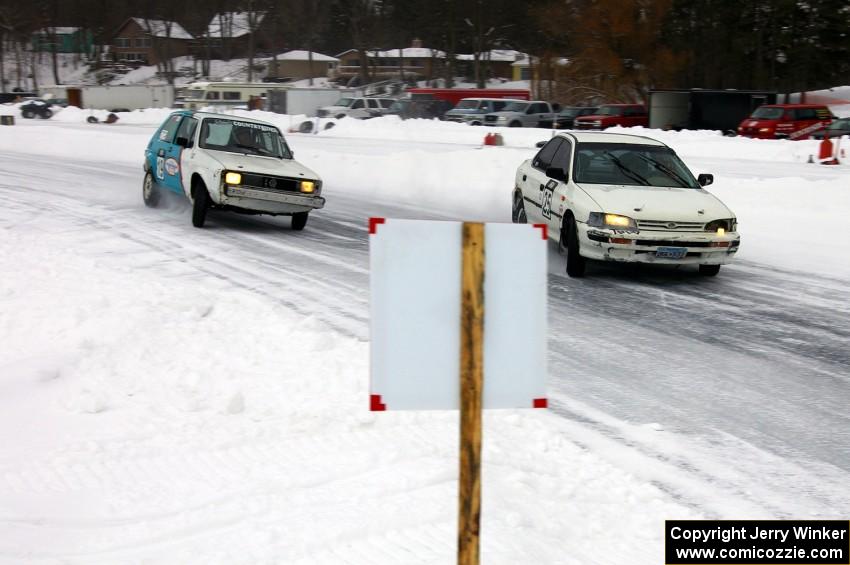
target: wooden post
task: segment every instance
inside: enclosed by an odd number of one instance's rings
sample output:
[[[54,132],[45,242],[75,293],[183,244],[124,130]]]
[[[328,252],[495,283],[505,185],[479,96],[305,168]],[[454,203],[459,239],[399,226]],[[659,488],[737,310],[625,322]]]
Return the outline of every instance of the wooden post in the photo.
[[[482,423],[483,355],[484,307],[484,223],[464,223],[462,227],[461,361],[460,366],[460,463],[459,486],[458,555],[458,565],[478,565],[480,558],[481,460]]]

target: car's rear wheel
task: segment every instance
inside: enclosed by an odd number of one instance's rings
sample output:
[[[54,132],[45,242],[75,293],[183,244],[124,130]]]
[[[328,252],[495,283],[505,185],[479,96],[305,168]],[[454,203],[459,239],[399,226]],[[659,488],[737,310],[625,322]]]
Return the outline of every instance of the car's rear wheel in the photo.
[[[521,192],[516,192],[513,203],[512,210],[512,219],[513,223],[523,224],[527,223],[527,215],[524,207],[524,203],[523,198]]]
[[[291,227],[293,230],[300,231],[304,229],[306,225],[308,220],[309,212],[302,212],[300,213],[296,213],[292,215]]]
[[[522,123],[518,121],[512,121],[511,123],[510,121],[509,127],[522,127]]]
[[[50,109],[46,109],[40,114],[40,118],[44,119],[48,119],[52,117],[53,113]]]
[[[715,276],[719,273],[721,265],[708,265],[703,264],[699,265],[699,275],[708,276]]]
[[[150,171],[147,171],[145,175],[143,183],[143,199],[146,206],[152,208],[157,207],[160,197],[159,189]]]
[[[580,255],[578,235],[576,223],[572,215],[568,215],[564,219],[561,235],[560,245],[566,252],[567,261],[566,268],[567,275],[574,278],[584,277],[586,270],[587,259]]]
[[[193,226],[201,229],[204,225],[208,209],[210,205],[209,200],[209,194],[206,187],[203,182],[198,181],[193,184],[193,198],[192,221]]]

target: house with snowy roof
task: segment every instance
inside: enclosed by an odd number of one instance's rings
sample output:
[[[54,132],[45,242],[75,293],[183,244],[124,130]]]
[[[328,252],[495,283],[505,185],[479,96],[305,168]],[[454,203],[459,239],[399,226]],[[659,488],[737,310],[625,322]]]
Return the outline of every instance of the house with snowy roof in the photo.
[[[283,45],[280,37],[274,33],[272,16],[260,11],[221,12],[214,15],[200,39],[201,49],[206,50],[209,57],[225,59],[247,57],[252,48],[255,53],[269,53],[282,49]]]
[[[154,65],[174,57],[189,55],[194,38],[178,22],[136,17],[130,17],[122,24],[113,35],[109,49],[114,61],[139,64]]]
[[[32,51],[67,53],[73,53],[90,54],[93,49],[93,35],[91,31],[80,27],[58,26],[39,29],[31,34]]]
[[[310,52],[306,50],[292,50],[280,54],[269,61],[267,77],[276,79],[289,78],[299,79],[329,77],[334,75],[339,59],[314,51]]]
[[[370,76],[377,79],[388,78],[398,78],[402,76],[419,80],[432,78],[439,72],[439,67],[446,56],[445,52],[439,50],[423,47],[422,40],[414,39],[410,47],[394,49],[378,50],[367,50],[367,57]],[[341,78],[351,78],[359,75],[361,66],[360,55],[358,49],[350,49],[341,53],[337,57],[340,61],[335,74]]]

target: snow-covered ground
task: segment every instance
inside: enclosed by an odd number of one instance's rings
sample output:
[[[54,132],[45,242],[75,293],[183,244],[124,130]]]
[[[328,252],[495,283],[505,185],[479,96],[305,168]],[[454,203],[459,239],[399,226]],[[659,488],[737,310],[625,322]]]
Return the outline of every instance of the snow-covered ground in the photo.
[[[323,175],[328,203],[302,233],[290,232],[287,220],[213,214],[206,230],[191,228],[186,203],[174,201],[163,210],[147,210],[141,202],[141,154],[163,111],[124,113],[115,125],[84,123],[86,112],[65,110],[50,121],[24,121],[0,129],[0,343],[0,563],[445,563],[453,560],[456,515],[457,415],[450,413],[368,413],[368,270],[365,219],[371,215],[508,221],[513,170],[550,131],[503,129],[507,147],[481,147],[482,128],[430,121],[346,120],[316,135],[289,135],[297,158]],[[850,209],[850,168],[806,164],[814,143],[724,138],[709,132],[642,132],[670,143],[695,171],[715,173],[713,191],[737,211],[744,240],[739,260],[711,281],[673,270],[599,268],[583,281],[567,279],[556,253],[550,256],[550,411],[489,411],[485,417],[483,563],[659,563],[664,518],[845,517],[850,498],[849,418],[850,246],[841,229]],[[299,119],[265,115],[286,129]]]

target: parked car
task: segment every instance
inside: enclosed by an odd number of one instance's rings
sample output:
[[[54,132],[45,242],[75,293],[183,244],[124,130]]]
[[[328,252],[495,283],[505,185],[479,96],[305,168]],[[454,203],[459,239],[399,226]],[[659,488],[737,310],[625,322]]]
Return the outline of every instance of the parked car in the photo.
[[[458,102],[452,109],[445,113],[444,120],[465,123],[472,125],[482,125],[486,114],[502,111],[508,103],[520,100],[516,100],[497,98],[466,98]]]
[[[490,113],[484,116],[484,126],[532,127],[551,128],[555,118],[555,112],[549,102],[537,101],[511,101],[500,111]]]
[[[513,222],[518,223],[540,223],[547,226],[548,235],[567,256],[566,274],[573,277],[584,276],[587,260],[652,263],[672,265],[697,265],[700,273],[709,276],[718,274],[720,266],[732,260],[740,246],[736,217],[728,207],[703,188],[713,182],[713,175],[703,173],[696,179],[671,148],[660,142],[646,137],[622,134],[575,132],[561,132],[546,143],[533,158],[522,163],[516,173],[512,198]]]
[[[324,206],[326,200],[320,196],[323,183],[316,173],[296,161],[282,134],[274,125],[255,119],[182,110],[171,114],[154,134],[145,151],[143,193],[144,203],[150,207],[156,207],[160,201],[160,191],[168,190],[187,197],[193,202],[192,224],[203,228],[208,210],[212,208],[252,214],[288,215],[292,217],[292,229],[301,231],[306,225],[309,213]]]
[[[443,100],[433,99],[399,99],[394,102],[387,111],[385,115],[397,115],[403,119],[409,119],[413,118],[426,119],[442,118],[447,111],[451,108],[451,103]]]
[[[53,115],[52,106],[51,102],[40,99],[31,99],[24,102],[19,108],[23,118],[32,119],[36,117],[44,119],[50,119]]]
[[[830,138],[841,137],[841,136],[850,135],[850,118],[842,118],[834,121],[827,127],[811,134],[810,138],[817,139],[822,139],[827,136]]]
[[[326,106],[318,109],[317,114],[320,117],[333,117],[339,119],[345,117],[349,117],[361,119],[366,119],[383,115],[387,113],[389,109],[396,100],[391,98],[344,97],[332,106]]]
[[[586,130],[602,130],[616,126],[623,127],[648,126],[649,120],[648,114],[644,105],[638,104],[608,104],[600,106],[595,114],[578,117],[575,120],[574,125],[575,129]]]
[[[773,104],[760,106],[747,118],[742,121],[737,129],[739,135],[747,137],[763,139],[789,139],[800,140],[807,139],[815,132],[825,128],[833,121],[832,113],[826,105],[818,104]]]
[[[555,127],[559,129],[572,129],[574,126],[574,120],[577,118],[582,116],[593,115],[597,112],[598,107],[565,107],[561,109],[556,118]]]

